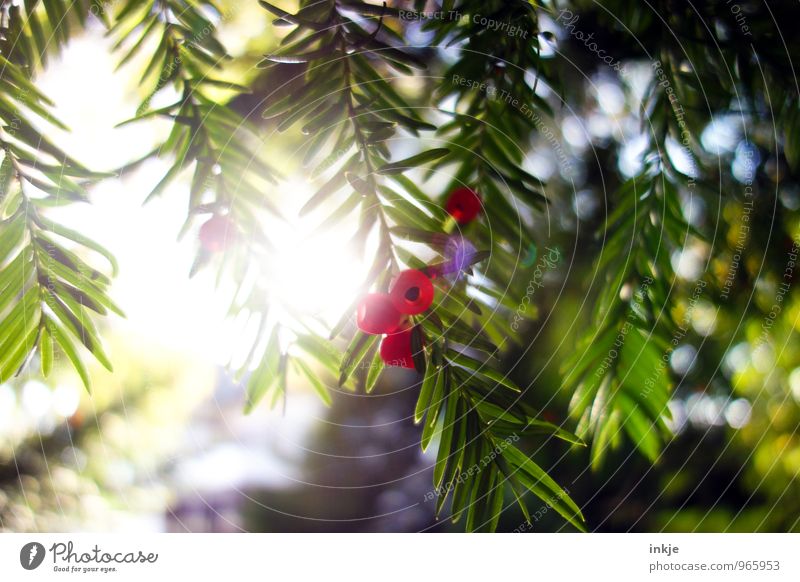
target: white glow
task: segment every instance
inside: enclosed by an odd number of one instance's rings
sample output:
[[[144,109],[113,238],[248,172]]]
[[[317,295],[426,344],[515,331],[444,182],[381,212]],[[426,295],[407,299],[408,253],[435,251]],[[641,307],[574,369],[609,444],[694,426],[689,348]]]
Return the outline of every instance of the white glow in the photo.
[[[42,383],[37,381],[32,380],[23,385],[22,402],[23,407],[28,414],[36,420],[42,419],[50,412],[51,404],[51,393],[48,387]]]
[[[567,116],[562,123],[562,133],[567,142],[576,149],[583,149],[589,145],[589,140],[586,128],[581,120],[575,116]]]
[[[60,221],[99,241],[116,255],[122,268],[112,288],[112,296],[127,314],[127,319],[110,318],[118,332],[151,344],[190,353],[217,364],[227,364],[231,355],[231,347],[241,335],[241,328],[226,318],[231,284],[227,278],[218,291],[214,284],[215,267],[207,268],[190,281],[188,274],[197,249],[194,231],[181,242],[174,240],[186,215],[187,183],[179,179],[160,196],[142,208],[142,199],[165,174],[171,160],[154,160],[117,180],[105,180],[93,189],[94,205],[59,209]],[[98,47],[109,44],[99,31],[76,40],[59,60],[41,77],[41,84],[59,105],[59,114],[67,124],[82,130],[58,136],[58,143],[92,168],[103,169],[117,166],[151,149],[169,124],[141,123],[114,129],[115,124],[133,115],[139,98],[112,72],[117,59]],[[278,318],[289,321],[289,310],[298,315],[318,317],[331,326],[351,304],[366,273],[361,262],[346,251],[345,245],[357,227],[357,211],[349,223],[337,225],[341,230],[321,230],[310,220],[296,220],[300,205],[313,194],[312,184],[297,178],[277,187],[282,211],[291,223],[272,220],[262,226],[278,252],[265,267],[270,274],[267,290]],[[93,86],[91,95],[73,91],[76,85]],[[63,411],[73,404],[63,393]]]
[[[775,354],[772,346],[767,343],[760,343],[752,352],[751,357],[753,366],[759,373],[768,374],[773,368],[775,364]]]
[[[730,376],[743,371],[750,361],[749,350],[749,344],[746,342],[742,342],[730,349],[725,356],[723,360],[723,366]]]
[[[2,384],[0,387],[0,435],[8,432],[7,428],[11,423],[15,415],[16,407],[16,396],[10,385],[6,384]]]
[[[685,404],[680,400],[674,399],[669,401],[668,405],[671,415],[671,419],[667,420],[667,424],[674,434],[679,434],[684,430],[688,421]]]
[[[684,145],[681,144],[671,137],[667,137],[665,144],[666,151],[675,168],[680,172],[687,176],[698,177],[697,168],[695,162]]]
[[[336,321],[354,300],[366,274],[361,261],[345,248],[346,238],[339,237],[334,233],[318,233],[304,234],[299,230],[286,229],[276,242],[276,254],[274,262],[274,276],[270,282],[272,299],[291,312],[320,317],[329,324]]]
[[[532,152],[528,153],[524,161],[523,167],[535,176],[543,180],[548,180],[556,170],[556,164],[549,150],[545,149],[537,149]]]
[[[697,351],[692,345],[687,344],[680,346],[672,353],[671,360],[672,367],[676,374],[682,376],[686,374],[691,370],[695,363]]]
[[[127,319],[109,317],[117,332],[145,344],[192,353],[219,364],[226,363],[233,332],[222,325],[227,305],[213,287],[187,278],[196,248],[193,240],[176,243],[176,235],[185,217],[188,188],[185,182],[175,182],[162,195],[143,207],[142,200],[169,168],[169,160],[154,160],[118,179],[103,180],[92,189],[93,205],[71,205],[58,210],[58,221],[100,242],[117,257],[122,268],[111,289],[111,295],[127,314]],[[131,90],[128,77],[137,65],[130,65],[116,77],[113,71],[119,57],[109,51],[111,40],[105,38],[99,29],[74,40],[59,59],[54,60],[37,82],[58,105],[58,116],[69,126],[81,130],[56,135],[56,142],[92,169],[105,170],[126,163],[153,148],[169,127],[168,123],[144,123],[115,128],[116,124],[134,115],[141,96]],[[76,87],[92,87],[92,91],[74,91]]]
[[[591,190],[583,190],[576,193],[573,202],[573,207],[576,214],[580,220],[588,220],[592,218],[598,209],[599,204],[596,197]]]
[[[269,236],[275,248],[269,267],[270,274],[269,287],[271,302],[281,309],[289,319],[293,315],[309,316],[321,319],[328,326],[334,325],[354,301],[367,274],[368,268],[362,259],[354,254],[348,243],[357,228],[357,210],[352,214],[350,220],[339,220],[336,225],[322,227],[318,225],[319,217],[299,217],[296,208],[287,208],[285,214],[288,221],[273,224],[269,229]],[[303,203],[314,194],[310,183],[296,177],[280,187],[283,191],[292,192],[291,200]]]
[[[712,426],[720,426],[725,424],[724,412],[726,399],[722,397],[712,397],[705,394],[696,393],[689,396],[686,400],[686,409],[688,418],[692,424],[699,427]]]
[[[623,91],[617,84],[610,82],[601,82],[595,86],[598,104],[602,110],[612,116],[620,115],[623,111],[625,106],[625,96]]]
[[[643,166],[643,157],[648,146],[648,138],[644,135],[638,135],[625,142],[621,150],[619,158],[618,165],[620,172],[627,177],[631,177],[639,172]]]
[[[735,429],[739,429],[745,426],[749,421],[751,416],[752,408],[748,400],[743,398],[739,398],[730,403],[725,410],[725,418],[730,426]]]
[[[700,335],[706,337],[712,334],[716,330],[718,308],[711,303],[703,300],[696,303],[692,316],[692,325],[695,331]]]
[[[671,258],[672,265],[677,275],[687,280],[693,281],[698,279],[702,275],[704,258],[702,252],[696,247],[686,247],[681,250],[673,252]]]
[[[610,137],[614,129],[611,122],[607,116],[596,113],[591,113],[586,122],[586,126],[591,135],[599,139],[606,139]]]
[[[800,402],[800,367],[793,369],[789,376],[789,384],[793,395],[796,401]]]
[[[691,193],[681,192],[681,205],[684,216],[689,223],[694,226],[698,226],[704,221],[706,205],[704,200],[698,196],[696,196]]]
[[[142,208],[142,200],[169,168],[171,159],[151,160],[119,179],[102,180],[92,191],[93,205],[59,208],[59,221],[104,244],[117,258],[122,267],[110,293],[127,314],[127,319],[109,317],[116,333],[154,347],[179,350],[215,364],[226,365],[243,334],[240,323],[226,318],[233,285],[230,276],[223,278],[219,289],[215,288],[216,262],[191,280],[187,277],[197,249],[196,231],[190,231],[181,242],[175,240],[185,218],[189,185],[181,178]],[[334,325],[354,301],[370,265],[353,254],[346,245],[358,228],[358,211],[328,230],[317,226],[324,214],[330,214],[336,207],[322,208],[301,221],[297,212],[319,186],[299,177],[275,187],[276,202],[289,223],[270,218],[261,226],[276,249],[263,267],[268,276],[265,292],[269,295],[271,318],[291,327],[299,316],[320,327]],[[110,41],[98,29],[72,42],[61,58],[55,59],[38,81],[58,105],[59,116],[67,125],[81,130],[56,135],[56,142],[91,168],[102,170],[116,167],[152,149],[169,131],[169,122],[137,123],[114,129],[116,124],[133,116],[142,96],[130,88],[130,75],[141,63],[128,65],[118,74],[113,73],[119,56],[110,54]],[[59,406],[63,415],[74,403],[65,392]],[[75,91],[75,86],[92,87],[90,92]],[[248,15],[236,12],[236,21]],[[222,262],[233,257],[219,257]]]
[[[73,415],[77,409],[80,401],[80,395],[76,387],[69,385],[60,385],[55,390],[53,394],[53,407],[56,413],[63,417],[69,417]]]
[[[730,152],[734,150],[739,139],[740,133],[739,125],[735,116],[718,116],[702,131],[701,138],[701,142],[704,148],[709,152],[715,155],[721,155],[726,152]]]

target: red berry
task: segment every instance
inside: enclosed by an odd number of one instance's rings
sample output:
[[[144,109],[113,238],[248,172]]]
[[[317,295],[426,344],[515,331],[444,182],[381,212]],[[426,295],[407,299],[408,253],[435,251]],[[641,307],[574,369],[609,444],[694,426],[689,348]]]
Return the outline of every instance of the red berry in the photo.
[[[480,212],[482,207],[481,200],[477,193],[466,187],[460,187],[453,191],[448,198],[445,205],[446,211],[460,224],[467,224],[476,218]]]
[[[389,366],[393,366],[414,369],[411,337],[412,333],[411,329],[406,329],[386,336],[382,339],[380,347],[380,355],[383,363]]]
[[[403,271],[399,274],[390,291],[391,298],[395,308],[401,313],[409,315],[415,315],[424,312],[432,305],[434,294],[434,288],[429,277],[421,271],[412,269]]]
[[[376,335],[394,332],[400,325],[403,318],[402,314],[395,308],[389,295],[384,293],[370,293],[363,297],[357,308],[357,325],[359,329],[366,333]]]
[[[236,237],[236,228],[234,223],[230,218],[220,215],[214,215],[200,227],[199,234],[199,239],[202,246],[205,250],[214,253],[222,251],[229,247],[234,241]]]

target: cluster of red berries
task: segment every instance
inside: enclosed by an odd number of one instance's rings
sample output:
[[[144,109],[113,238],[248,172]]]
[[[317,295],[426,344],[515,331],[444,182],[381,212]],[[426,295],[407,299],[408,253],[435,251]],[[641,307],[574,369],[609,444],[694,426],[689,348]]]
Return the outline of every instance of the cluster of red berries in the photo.
[[[389,293],[371,293],[362,298],[357,309],[357,324],[360,330],[366,333],[376,335],[384,335],[380,347],[380,355],[383,362],[388,365],[414,369],[411,335],[412,331],[408,316],[421,314],[432,305],[434,294],[434,287],[429,277],[420,270],[411,269],[403,271],[399,274],[391,286]]]
[[[357,309],[357,327],[366,334],[383,335],[380,346],[380,356],[383,362],[388,365],[413,369],[412,329],[409,316],[421,314],[431,306],[434,298],[434,288],[431,280],[438,274],[430,268],[425,270],[412,269],[403,271],[397,276],[388,293],[371,293],[362,298]],[[478,195],[472,189],[461,187],[453,191],[446,202],[445,209],[459,225],[467,224],[479,215],[482,203]]]
[[[432,268],[424,270],[407,270],[400,273],[391,286],[389,293],[371,293],[362,298],[357,310],[357,325],[365,334],[384,335],[380,347],[380,355],[384,364],[414,369],[411,335],[412,331],[410,317],[425,312],[433,303],[434,289],[431,279],[440,274]],[[235,223],[227,215],[215,214],[200,226],[199,241],[205,252],[216,253],[224,251],[236,241],[237,231]],[[445,210],[457,224],[464,225],[474,220],[480,213],[482,204],[479,195],[469,188],[460,187],[451,192],[445,204]],[[452,261],[458,271],[471,249],[463,243],[454,245]]]

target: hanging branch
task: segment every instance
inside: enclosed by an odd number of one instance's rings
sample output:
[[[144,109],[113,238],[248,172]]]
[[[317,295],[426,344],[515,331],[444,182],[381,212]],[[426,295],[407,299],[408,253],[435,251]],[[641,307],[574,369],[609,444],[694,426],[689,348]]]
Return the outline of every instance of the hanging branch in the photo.
[[[583,334],[573,355],[561,363],[565,388],[573,393],[569,411],[578,422],[577,434],[592,441],[591,461],[594,469],[600,468],[609,451],[619,446],[625,433],[637,449],[654,463],[673,433],[666,422],[672,417],[668,405],[674,385],[669,371],[670,355],[691,328],[691,308],[683,318],[675,318],[682,305],[698,299],[708,283],[702,280],[689,287],[680,283],[670,259],[693,239],[701,242],[705,238],[685,217],[678,189],[683,189],[692,197],[715,191],[702,177],[707,174],[697,136],[709,121],[699,108],[726,108],[737,89],[722,82],[707,87],[698,78],[685,74],[686,62],[723,71],[728,54],[710,56],[705,45],[674,39],[673,35],[697,34],[698,21],[667,10],[669,30],[656,23],[636,34],[660,48],[650,54],[653,77],[641,112],[643,130],[649,134],[641,172],[618,187],[600,234],[604,241],[591,272],[600,287],[593,309],[593,325]],[[690,169],[679,170],[665,148],[669,137],[678,144]]]
[[[135,58],[151,40],[157,46],[148,60],[141,82],[148,92],[135,117],[119,125],[158,117],[172,121],[172,129],[167,139],[142,160],[155,155],[172,158],[172,165],[161,180],[147,196],[146,201],[161,194],[184,171],[192,170],[188,217],[181,233],[186,232],[198,215],[224,216],[227,220],[225,236],[232,241],[239,234],[246,234],[262,245],[267,244],[260,233],[260,217],[264,210],[274,215],[280,215],[265,192],[274,184],[275,171],[253,152],[259,144],[248,122],[227,104],[232,97],[248,91],[245,86],[220,78],[224,65],[232,59],[216,38],[216,28],[207,15],[209,11],[222,20],[228,17],[212,2],[193,2],[186,0],[151,0],[144,3],[132,0],[121,7],[110,32],[120,37],[115,48],[125,52],[120,68]],[[168,87],[174,87],[179,96],[176,102],[153,109],[153,99]],[[200,253],[192,272],[196,271],[212,257],[205,247]],[[240,280],[245,276],[239,271],[235,277]],[[227,96],[224,101],[216,96],[221,93]]]
[[[546,184],[522,168],[532,135],[550,129],[552,107],[535,92],[540,82],[554,86],[548,62],[539,55],[538,15],[528,2],[494,2],[464,1],[455,10],[441,9],[442,17],[427,21],[423,28],[435,34],[433,42],[448,47],[458,46],[458,57],[441,74],[435,97],[451,120],[440,127],[438,134],[450,144],[451,154],[437,162],[433,170],[456,164],[446,192],[465,185],[481,195],[486,220],[471,226],[470,237],[479,248],[492,248],[492,259],[487,265],[482,279],[468,282],[469,295],[488,294],[496,304],[497,316],[480,322],[494,342],[501,344],[518,335],[521,323],[536,316],[535,308],[521,309],[520,304],[532,279],[525,263],[536,257],[544,240],[534,240],[535,224],[547,209],[548,201],[543,192]]]
[[[87,187],[108,175],[90,171],[51,142],[35,127],[43,121],[50,128],[68,129],[52,113],[53,103],[34,86],[31,76],[46,63],[47,58],[61,49],[75,31],[81,29],[90,13],[102,17],[102,2],[27,1],[22,5],[3,2],[0,8],[0,153],[0,337],[0,383],[20,373],[37,352],[43,375],[48,377],[56,356],[62,351],[74,366],[86,387],[90,388],[90,378],[77,345],[82,344],[105,368],[112,369],[100,340],[93,314],[122,313],[108,295],[108,289],[117,269],[113,256],[100,245],[75,231],[52,221],[50,209],[88,200]],[[108,262],[103,273],[92,265],[98,254]]]
[[[347,187],[353,191],[329,220],[342,218],[360,206],[361,214],[353,244],[363,251],[366,236],[376,230],[380,241],[370,273],[362,289],[387,290],[392,270],[404,266],[420,269],[432,276],[440,292],[432,311],[413,318],[412,346],[415,366],[423,377],[414,419],[423,424],[422,443],[424,450],[436,438],[440,444],[434,475],[438,512],[451,497],[454,521],[465,515],[467,530],[495,530],[506,485],[511,487],[527,517],[527,506],[521,494],[529,489],[580,530],[583,520],[579,508],[559,486],[512,442],[529,435],[547,435],[579,444],[577,437],[554,425],[536,420],[534,412],[520,400],[522,391],[511,379],[493,369],[498,349],[485,334],[489,328],[499,340],[511,324],[493,321],[467,292],[473,266],[491,256],[465,245],[455,267],[456,277],[438,277],[454,267],[452,257],[437,265],[426,265],[404,247],[404,241],[422,242],[441,253],[450,242],[464,244],[461,236],[448,236],[454,224],[406,173],[422,166],[440,167],[454,148],[433,148],[401,161],[391,161],[388,142],[400,132],[415,137],[422,131],[436,130],[393,86],[389,70],[407,76],[426,67],[418,55],[395,44],[401,38],[384,24],[385,19],[400,15],[397,10],[349,0],[345,2],[306,2],[295,15],[266,2],[260,4],[277,17],[276,24],[296,27],[284,38],[282,48],[265,59],[265,63],[308,63],[301,87],[269,105],[263,116],[277,121],[279,131],[301,122],[304,134],[311,136],[306,161],[323,159],[312,175],[326,177],[326,181],[300,212],[309,213]],[[345,385],[357,369],[366,370],[361,379],[367,391],[371,390],[383,365],[377,350],[377,337],[357,331],[344,355],[339,373],[339,386]],[[503,210],[499,201],[486,200],[487,216]],[[338,336],[352,315],[352,309],[333,330],[332,337]],[[497,307],[489,292],[483,306]],[[442,133],[449,139],[456,133],[452,126]],[[456,147],[464,145],[453,137]],[[478,351],[480,358],[467,354]]]
[[[574,354],[561,363],[565,389],[571,391],[570,414],[579,421],[577,434],[592,441],[592,467],[599,468],[610,449],[621,443],[621,431],[625,432],[640,451],[654,462],[672,433],[665,421],[671,418],[668,403],[672,387],[668,366],[677,330],[688,328],[688,321],[677,322],[672,318],[679,299],[673,286],[676,276],[671,263],[671,253],[685,245],[688,233],[698,235],[683,216],[675,186],[662,170],[658,159],[653,159],[643,173],[627,181],[615,194],[616,206],[607,218],[602,231],[608,236],[592,271],[601,274],[599,295],[593,307],[594,321],[588,332],[584,334]]]
[[[135,117],[122,124],[133,123],[152,118],[164,118],[172,121],[172,129],[166,140],[141,160],[156,156],[172,158],[172,165],[145,200],[161,195],[184,172],[192,171],[187,218],[180,234],[187,232],[199,216],[206,216],[199,232],[200,247],[190,275],[194,274],[217,256],[225,256],[219,263],[218,282],[229,269],[228,279],[236,284],[228,316],[243,316],[246,326],[254,322],[259,332],[236,374],[237,379],[247,376],[248,410],[274,386],[273,405],[285,391],[288,356],[280,353],[279,326],[267,327],[271,299],[266,288],[271,275],[266,267],[274,249],[263,228],[265,218],[280,219],[281,215],[270,196],[277,172],[259,156],[258,150],[262,145],[250,123],[229,105],[232,98],[250,91],[247,87],[223,79],[224,65],[232,59],[216,37],[216,26],[209,18],[223,21],[230,17],[212,1],[196,2],[188,0],[152,0],[143,3],[132,0],[121,7],[111,32],[119,36],[116,48],[125,51],[120,67],[130,62],[150,43],[155,43],[155,51],[149,56],[141,81],[148,92]],[[180,94],[176,102],[153,109],[151,101],[171,86]],[[331,399],[326,389],[319,389],[320,395],[327,403]]]

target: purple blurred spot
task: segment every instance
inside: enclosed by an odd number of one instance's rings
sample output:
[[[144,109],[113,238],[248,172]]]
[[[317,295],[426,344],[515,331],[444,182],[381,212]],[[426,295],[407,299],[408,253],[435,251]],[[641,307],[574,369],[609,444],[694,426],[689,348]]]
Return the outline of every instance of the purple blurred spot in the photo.
[[[446,276],[451,282],[455,282],[461,275],[465,271],[470,267],[473,258],[477,252],[473,244],[468,240],[461,236],[452,236],[446,244],[444,251],[446,261],[442,268],[442,274]]]

